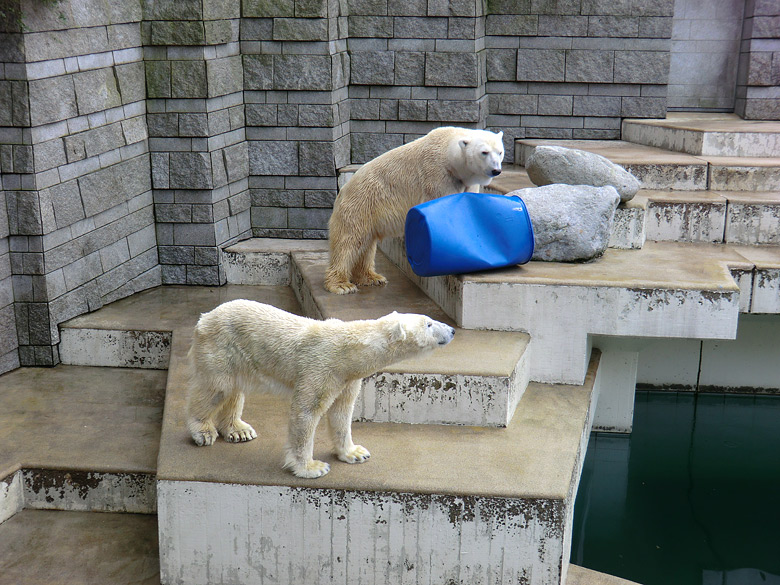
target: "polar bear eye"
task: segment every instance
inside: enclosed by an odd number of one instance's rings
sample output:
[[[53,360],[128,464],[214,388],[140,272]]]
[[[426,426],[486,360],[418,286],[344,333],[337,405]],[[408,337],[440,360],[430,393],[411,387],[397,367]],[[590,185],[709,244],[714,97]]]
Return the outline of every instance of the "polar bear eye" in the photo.
[[[489,151],[483,151],[480,153],[484,156],[487,156],[489,153]]]
[[[427,322],[427,326],[428,328],[432,328],[433,324],[432,322]]]

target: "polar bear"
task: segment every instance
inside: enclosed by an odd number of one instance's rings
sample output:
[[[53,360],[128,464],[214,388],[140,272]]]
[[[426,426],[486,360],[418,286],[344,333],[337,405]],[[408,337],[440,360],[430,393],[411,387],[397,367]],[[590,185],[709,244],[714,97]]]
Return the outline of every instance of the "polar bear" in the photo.
[[[329,472],[329,464],[313,459],[314,434],[321,417],[327,413],[336,457],[346,463],[361,463],[370,457],[369,451],[352,441],[351,424],[354,405],[361,387],[361,379],[397,361],[423,354],[450,342],[454,335],[454,328],[423,315],[392,313],[376,320],[344,321],[336,319],[321,321],[295,315],[269,305],[247,300],[234,300],[223,304],[201,316],[195,328],[189,358],[188,428],[197,446],[211,445],[220,433],[228,442],[245,442],[257,437],[255,430],[241,419],[245,394],[252,389],[286,393],[291,397],[288,437],[284,467],[303,478],[317,478]]]
[[[407,212],[413,206],[446,195],[468,191],[479,192],[479,187],[488,185],[494,177],[500,174],[504,155],[503,132],[495,133],[487,131],[453,127],[440,127],[409,143],[391,150],[364,164],[342,188],[337,196],[329,223],[329,262],[324,285],[332,293],[343,294],[357,292],[357,285],[385,285],[388,279],[376,272],[374,264],[377,243],[384,237],[402,236]]]

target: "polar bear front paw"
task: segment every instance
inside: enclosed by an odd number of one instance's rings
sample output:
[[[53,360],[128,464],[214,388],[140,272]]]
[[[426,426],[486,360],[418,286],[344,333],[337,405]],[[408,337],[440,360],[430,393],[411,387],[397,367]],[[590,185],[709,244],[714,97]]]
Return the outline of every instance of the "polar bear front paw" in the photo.
[[[344,462],[352,464],[355,463],[362,463],[370,458],[370,452],[361,445],[354,445],[351,449],[339,452],[336,453],[338,459]]]
[[[348,281],[342,281],[344,282],[332,283],[326,283],[325,288],[330,292],[336,294],[350,294],[358,292],[358,287],[354,284]]]
[[[228,442],[237,443],[251,441],[257,437],[256,431],[248,424],[240,420],[239,422],[229,427],[222,432],[223,435]]]
[[[372,271],[369,272],[354,279],[358,285],[371,286],[385,286],[388,282],[387,278],[380,274]]]
[[[312,460],[304,464],[293,466],[291,469],[294,475],[298,477],[310,479],[318,478],[328,473],[330,469],[329,464],[318,460]]]
[[[213,445],[217,438],[218,434],[216,427],[211,421],[205,421],[192,418],[188,422],[188,428],[194,442],[199,446],[208,446]]]

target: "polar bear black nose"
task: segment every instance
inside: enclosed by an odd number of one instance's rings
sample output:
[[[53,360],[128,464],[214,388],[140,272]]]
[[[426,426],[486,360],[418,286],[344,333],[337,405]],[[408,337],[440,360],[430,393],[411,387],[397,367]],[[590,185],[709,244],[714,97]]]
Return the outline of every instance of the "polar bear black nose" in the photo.
[[[492,175],[495,176],[497,176],[501,174],[501,169],[493,169],[492,171]]]

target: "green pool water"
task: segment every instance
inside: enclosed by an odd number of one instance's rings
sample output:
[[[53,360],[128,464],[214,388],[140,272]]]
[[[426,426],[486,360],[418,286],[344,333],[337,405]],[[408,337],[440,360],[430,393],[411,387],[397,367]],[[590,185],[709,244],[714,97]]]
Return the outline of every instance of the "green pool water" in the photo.
[[[780,585],[780,397],[654,392],[637,392],[633,432],[630,436],[592,434],[576,501],[571,561],[575,564],[628,579],[644,585]]]

